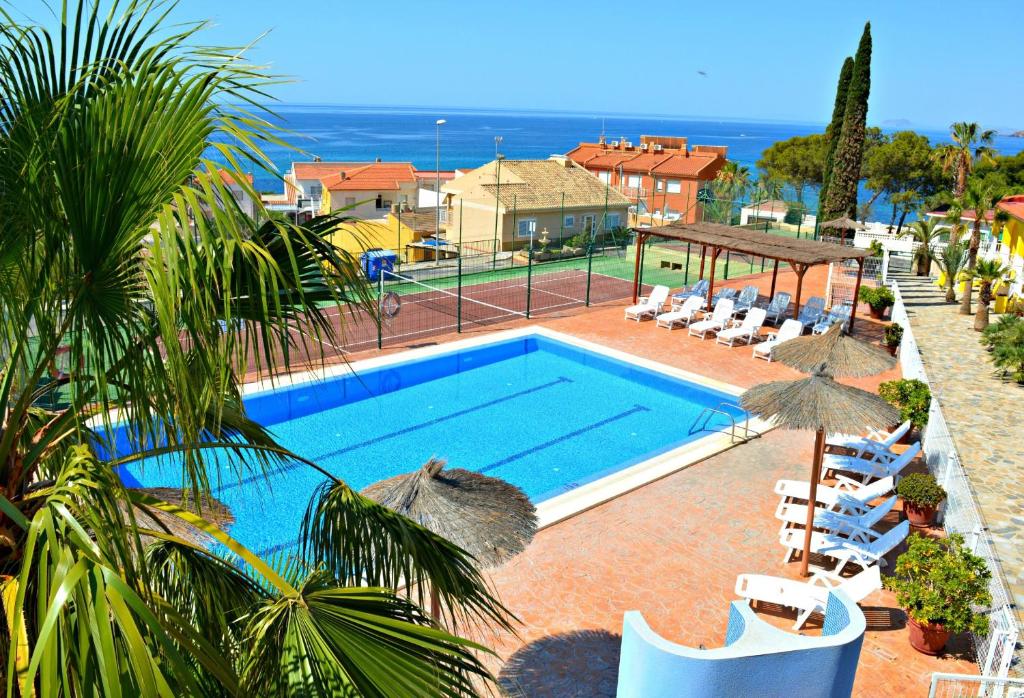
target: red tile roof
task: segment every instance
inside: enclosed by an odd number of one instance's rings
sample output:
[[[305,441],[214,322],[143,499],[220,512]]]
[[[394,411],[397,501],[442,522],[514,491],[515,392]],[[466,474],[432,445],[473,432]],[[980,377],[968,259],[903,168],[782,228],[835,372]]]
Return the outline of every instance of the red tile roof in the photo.
[[[374,163],[353,169],[337,171],[333,174],[321,177],[322,185],[330,191],[345,191],[396,190],[404,183],[416,183],[416,173],[411,163]]]
[[[224,184],[229,186],[236,183],[233,174],[222,168],[218,171]],[[254,181],[254,177],[252,173],[248,173],[246,176],[249,184],[252,185]]]
[[[998,204],[998,208],[1005,211],[1018,220],[1024,221],[1024,194],[1020,194],[1006,197]]]
[[[614,170],[621,168],[623,172],[710,179],[714,177],[725,162],[725,156],[716,151],[689,151],[666,149],[662,151],[645,151],[634,148],[629,150],[617,150],[605,145],[594,143],[582,143],[567,153],[571,159],[589,169]]]
[[[330,162],[293,162],[292,167],[296,180],[316,180],[328,175],[335,174],[346,169],[353,169],[373,164],[369,162],[351,162],[334,161]]]
[[[946,217],[949,212],[949,207],[944,207],[928,212],[926,215],[930,217]],[[974,221],[976,218],[976,212],[971,209],[966,209],[961,212],[960,217],[962,221]],[[987,210],[983,219],[988,222],[992,222],[994,218],[994,210]]]
[[[452,180],[455,176],[455,170],[443,170],[439,171],[433,170],[415,170],[415,177],[418,179],[437,180],[438,174],[441,180]]]

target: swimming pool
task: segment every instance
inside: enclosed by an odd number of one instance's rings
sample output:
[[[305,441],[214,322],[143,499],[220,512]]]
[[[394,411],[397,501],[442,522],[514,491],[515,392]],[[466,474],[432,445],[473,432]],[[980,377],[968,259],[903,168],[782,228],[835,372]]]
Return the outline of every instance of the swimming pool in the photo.
[[[736,395],[656,370],[544,334],[522,333],[515,336],[404,360],[400,357],[330,378],[245,395],[249,416],[269,429],[283,446],[317,463],[356,489],[417,468],[433,455],[447,460],[450,466],[483,472],[518,485],[536,503],[548,501],[616,472],[691,443],[730,423],[726,417],[713,413],[705,426],[701,417],[706,407],[741,413]],[[297,463],[266,479],[220,481],[211,473],[215,496],[231,509],[236,519],[230,533],[245,545],[263,555],[291,548],[311,494],[324,476]],[[169,458],[134,463],[121,471],[128,485],[180,487],[180,464]]]

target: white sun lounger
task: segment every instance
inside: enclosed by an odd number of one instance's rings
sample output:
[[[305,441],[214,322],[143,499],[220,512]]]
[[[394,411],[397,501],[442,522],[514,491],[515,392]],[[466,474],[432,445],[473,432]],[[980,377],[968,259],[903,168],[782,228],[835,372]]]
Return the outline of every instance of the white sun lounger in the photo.
[[[685,326],[692,322],[701,309],[704,303],[704,298],[699,296],[691,296],[677,309],[656,316],[656,326],[669,328],[669,330],[673,329],[677,326]]]
[[[640,297],[638,304],[630,306],[625,309],[625,319],[633,319],[639,322],[641,319],[654,317],[661,312],[669,294],[670,290],[668,286],[658,285],[653,288],[649,297]]]
[[[898,497],[894,495],[875,507],[865,507],[856,500],[848,497],[839,497],[841,510],[819,509],[815,515],[814,528],[822,528],[839,535],[848,535],[860,530],[871,530],[887,515],[891,512],[897,503]],[[806,505],[792,502],[781,502],[776,511],[776,517],[783,522],[780,535],[784,534],[792,524],[805,525],[807,510]],[[787,559],[792,556],[793,550],[790,550]]]
[[[897,456],[891,452],[891,447],[910,430],[911,422],[907,420],[891,432],[885,432],[872,430],[867,436],[860,436],[845,434],[836,434],[828,435],[825,445],[839,448],[843,448],[855,451],[855,457],[862,458],[869,457],[864,454],[889,454],[893,457]]]
[[[716,303],[712,314],[710,318],[698,321],[690,324],[688,330],[689,335],[694,336],[698,336],[703,340],[708,332],[717,332],[725,328],[731,319],[734,304],[732,300],[727,298],[722,298]]]
[[[767,341],[758,344],[753,347],[753,358],[763,358],[770,362],[772,361],[772,353],[775,347],[782,343],[801,336],[804,328],[803,324],[797,320],[790,319],[784,321],[780,329],[767,335]]]
[[[909,533],[910,525],[907,519],[882,535],[874,531],[858,529],[852,537],[846,537],[841,535],[812,532],[810,551],[836,559],[836,567],[824,574],[837,579],[847,565],[852,563],[865,569],[874,564],[885,565],[884,556],[903,542]],[[793,551],[803,551],[805,531],[801,529],[787,529],[780,537],[780,544],[788,550],[785,557],[788,561]]]
[[[895,485],[894,478],[890,477],[883,478],[866,485],[844,476],[837,475],[837,484],[833,486],[819,485],[816,494],[817,503],[834,509],[841,497],[858,501],[866,508],[868,503],[891,492]],[[808,499],[810,486],[808,481],[782,479],[777,481],[774,492],[786,500],[800,500],[804,501]]]
[[[871,458],[858,458],[851,456],[832,454],[825,454],[823,462],[823,471],[837,471],[852,472],[862,477],[862,483],[867,484],[870,480],[888,477],[898,478],[900,473],[917,455],[921,449],[920,442],[914,444],[901,454],[890,458],[877,458],[875,453]]]
[[[742,339],[747,344],[751,344],[763,325],[765,320],[766,311],[761,308],[752,307],[748,309],[747,313],[740,324],[729,327],[718,332],[716,338],[716,343],[731,346],[738,340]]]
[[[816,612],[824,613],[828,595],[835,581],[825,574],[817,572],[806,582],[766,575],[742,574],[737,577],[735,592],[738,596],[752,602],[766,602],[797,609],[799,613],[793,628],[799,630],[812,614]],[[848,595],[855,603],[859,603],[872,593],[882,588],[882,584],[879,566],[873,564],[852,577],[841,580],[835,587]]]

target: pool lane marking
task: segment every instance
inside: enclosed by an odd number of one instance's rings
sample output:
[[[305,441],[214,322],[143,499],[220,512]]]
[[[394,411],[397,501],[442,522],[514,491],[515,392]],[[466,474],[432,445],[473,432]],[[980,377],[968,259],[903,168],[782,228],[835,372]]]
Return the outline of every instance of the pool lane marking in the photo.
[[[651,412],[650,408],[638,404],[630,409],[594,423],[588,425],[507,457],[476,470],[476,472],[483,473],[515,461],[582,435],[633,415],[644,412]]]
[[[444,422],[512,400],[556,386],[574,382],[569,377],[560,376],[555,380],[457,411],[428,421],[413,425],[404,429],[386,434],[316,456],[313,460],[341,455],[364,447],[395,438],[420,430],[434,426]]]
[[[344,447],[344,448],[309,457],[314,461],[336,456],[427,428],[459,417],[562,384],[573,383],[572,379],[562,376],[554,380],[449,414],[396,431]],[[216,494],[232,489],[266,478],[264,475],[256,475],[234,482],[222,485],[215,490]],[[273,469],[268,475],[275,475],[287,473],[300,467],[299,463],[292,462]]]

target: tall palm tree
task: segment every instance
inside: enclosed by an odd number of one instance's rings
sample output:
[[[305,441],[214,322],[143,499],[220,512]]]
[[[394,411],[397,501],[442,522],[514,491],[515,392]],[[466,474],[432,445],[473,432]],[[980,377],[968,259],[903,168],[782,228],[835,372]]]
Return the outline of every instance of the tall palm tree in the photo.
[[[935,257],[934,245],[942,235],[946,233],[946,229],[937,227],[939,221],[927,217],[922,210],[919,216],[899,237],[910,237],[919,245],[914,252],[914,259],[917,265],[916,276],[929,276],[932,262]]]
[[[980,284],[979,301],[974,323],[974,330],[981,332],[989,325],[989,304],[992,299],[992,288],[995,283],[1004,279],[1010,274],[1011,269],[997,259],[984,259],[978,261],[974,269],[969,272],[970,278],[978,280]]]
[[[963,194],[954,201],[948,217],[954,218],[959,222],[964,211],[972,210],[974,214],[971,230],[966,268],[967,274],[965,290],[961,299],[960,314],[971,315],[971,299],[973,280],[970,273],[975,267],[980,246],[981,230],[989,210],[995,210],[991,233],[997,234],[1006,218],[1006,214],[996,208],[1004,194],[1002,188],[975,178],[970,178]]]
[[[0,371],[0,610],[7,695],[340,695],[389,696],[464,695],[489,678],[474,645],[438,627],[422,610],[424,589],[436,587],[455,617],[509,627],[511,620],[463,550],[363,497],[326,471],[305,515],[296,556],[273,563],[262,560],[209,521],[211,483],[222,477],[263,479],[286,462],[321,469],[279,446],[268,432],[245,416],[239,380],[251,365],[271,374],[288,368],[296,343],[310,337],[309,352],[344,330],[321,307],[344,302],[373,311],[372,299],[354,260],[327,242],[345,219],[328,214],[299,227],[260,211],[261,224],[248,217],[228,193],[218,167],[245,188],[244,167],[271,166],[261,147],[281,139],[257,106],[271,81],[234,49],[196,47],[200,25],[168,25],[163,2],[66,0],[57,33],[3,15],[0,27]],[[179,462],[187,507],[123,484],[117,467],[156,456]],[[208,535],[225,555],[181,532]],[[115,433],[129,445],[115,449]]]
[[[966,189],[967,178],[979,161],[991,161],[997,152],[991,147],[995,134],[995,130],[982,130],[978,124],[973,122],[957,122],[951,125],[951,136],[953,143],[937,147],[933,153],[933,157],[942,164],[943,173],[955,173],[954,196],[961,197]]]
[[[751,181],[751,174],[749,168],[729,159],[723,166],[716,176],[716,182],[722,187],[722,191],[726,194],[728,199],[734,199],[737,193],[741,195],[749,185]]]

